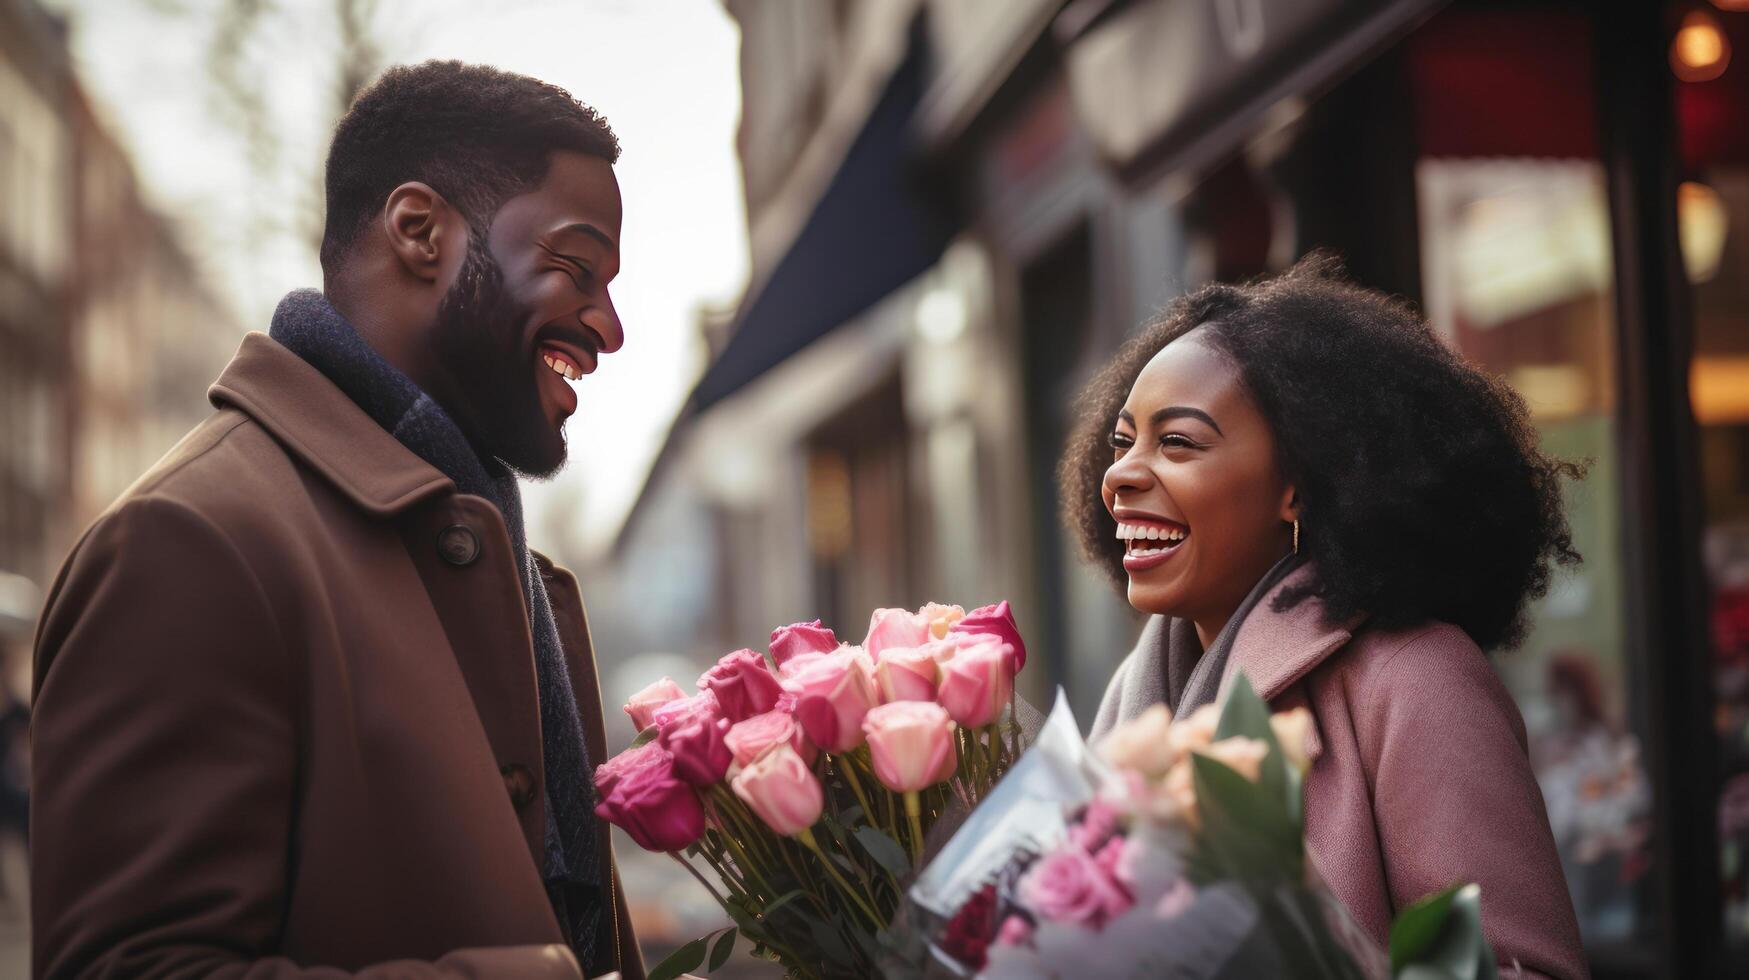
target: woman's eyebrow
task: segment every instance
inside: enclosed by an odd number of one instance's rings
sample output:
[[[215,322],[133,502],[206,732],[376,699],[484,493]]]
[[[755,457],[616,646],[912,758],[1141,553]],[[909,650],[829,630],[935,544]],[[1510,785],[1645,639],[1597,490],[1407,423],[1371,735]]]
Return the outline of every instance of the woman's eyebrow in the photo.
[[[1170,419],[1188,418],[1200,421],[1212,428],[1217,434],[1224,436],[1224,432],[1210,415],[1201,410],[1186,406],[1170,406],[1158,410],[1150,416],[1151,424],[1158,425]],[[1119,413],[1127,416],[1128,413]]]

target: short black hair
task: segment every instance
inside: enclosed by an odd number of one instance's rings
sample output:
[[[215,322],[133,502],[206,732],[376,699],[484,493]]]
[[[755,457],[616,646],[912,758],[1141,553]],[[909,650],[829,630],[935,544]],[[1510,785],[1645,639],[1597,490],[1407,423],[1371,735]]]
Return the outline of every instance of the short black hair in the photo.
[[[1101,498],[1103,474],[1113,461],[1108,439],[1118,412],[1143,368],[1161,348],[1198,327],[1240,370],[1241,382],[1270,425],[1283,474],[1296,488],[1301,508],[1301,549],[1314,561],[1314,580],[1277,600],[1282,609],[1315,594],[1332,622],[1363,613],[1380,628],[1402,628],[1436,620],[1458,625],[1485,651],[1519,643],[1525,634],[1525,605],[1548,590],[1551,563],[1578,563],[1562,500],[1562,478],[1582,479],[1584,466],[1542,453],[1525,401],[1504,381],[1476,369],[1442,342],[1407,303],[1348,282],[1336,258],[1315,253],[1281,276],[1237,284],[1210,284],[1178,299],[1145,326],[1087,386],[1059,473],[1065,518],[1078,537],[1084,555],[1124,587],[1121,543]]]
[[[561,88],[536,79],[486,66],[435,60],[416,65],[393,67],[360,93],[337,125],[326,164],[326,223],[319,256],[326,275],[333,275],[366,225],[380,214],[392,189],[410,180],[430,185],[461,211],[471,227],[481,231],[505,200],[533,189],[546,177],[553,151],[570,150],[617,162],[620,150],[617,138],[603,117]]]

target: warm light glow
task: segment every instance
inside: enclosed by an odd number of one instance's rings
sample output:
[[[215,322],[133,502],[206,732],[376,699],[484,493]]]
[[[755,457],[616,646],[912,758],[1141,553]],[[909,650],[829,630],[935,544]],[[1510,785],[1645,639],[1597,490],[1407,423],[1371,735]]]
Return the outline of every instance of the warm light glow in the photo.
[[[1734,12],[1742,12],[1749,11],[1749,0],[1712,0],[1713,4],[1717,7],[1722,10]]]
[[[1690,283],[1696,284],[1708,282],[1717,274],[1728,231],[1728,212],[1718,192],[1705,184],[1689,181],[1681,184],[1678,190],[1679,245]]]
[[[1720,77],[1728,67],[1731,53],[1729,44],[1719,25],[1710,15],[1697,11],[1685,17],[1671,48],[1671,66],[1678,78],[1688,82],[1708,81]]]
[[[1707,426],[1742,424],[1749,421],[1749,357],[1716,357],[1703,356],[1694,358],[1691,366],[1690,383],[1691,403],[1697,423]]]

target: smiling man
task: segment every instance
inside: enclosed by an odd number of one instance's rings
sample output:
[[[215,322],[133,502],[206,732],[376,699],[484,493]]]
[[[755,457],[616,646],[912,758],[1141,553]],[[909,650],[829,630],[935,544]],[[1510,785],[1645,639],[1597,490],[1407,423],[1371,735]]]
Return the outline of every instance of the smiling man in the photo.
[[[360,96],[336,130],[328,159],[323,291],[295,291],[280,304],[268,335],[251,334],[209,393],[216,411],[102,516],[70,555],[42,617],[36,654],[32,806],[33,956],[37,976],[512,977],[641,976],[605,828],[592,814],[591,765],[607,757],[598,682],[576,580],[526,548],[516,477],[551,475],[566,459],[565,422],[578,406],[572,387],[625,341],[607,289],[618,271],[621,201],[613,169],[620,148],[604,119],[556,87],[491,68],[437,62],[393,69]]]

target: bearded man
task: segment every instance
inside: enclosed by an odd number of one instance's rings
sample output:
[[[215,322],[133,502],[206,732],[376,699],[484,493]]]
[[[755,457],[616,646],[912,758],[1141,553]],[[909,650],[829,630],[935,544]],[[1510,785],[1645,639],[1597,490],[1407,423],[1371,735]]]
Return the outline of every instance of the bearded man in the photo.
[[[517,478],[555,473],[567,456],[563,426],[578,404],[572,387],[625,340],[607,288],[619,270],[618,141],[604,119],[557,87],[491,68],[434,62],[393,69],[359,96],[335,131],[327,163],[323,291],[296,291],[281,301],[268,334],[251,334],[209,392],[215,411],[94,523],[67,560],[40,624],[35,659],[31,835],[34,973],[40,977],[224,976],[257,978],[642,976],[605,828],[592,813],[591,766],[607,757],[598,681],[576,579],[526,547]]]

